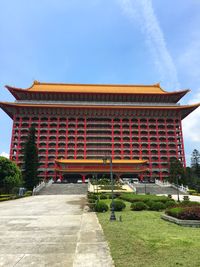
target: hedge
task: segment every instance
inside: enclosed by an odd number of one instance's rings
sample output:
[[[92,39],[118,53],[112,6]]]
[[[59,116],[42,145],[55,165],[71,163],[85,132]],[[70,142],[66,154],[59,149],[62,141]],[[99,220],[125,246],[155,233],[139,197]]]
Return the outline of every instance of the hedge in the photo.
[[[150,201],[153,201],[165,203],[170,200],[172,200],[165,196],[148,195],[136,195],[132,193],[122,193],[119,197],[119,198],[132,203],[135,202],[142,202],[146,203]]]

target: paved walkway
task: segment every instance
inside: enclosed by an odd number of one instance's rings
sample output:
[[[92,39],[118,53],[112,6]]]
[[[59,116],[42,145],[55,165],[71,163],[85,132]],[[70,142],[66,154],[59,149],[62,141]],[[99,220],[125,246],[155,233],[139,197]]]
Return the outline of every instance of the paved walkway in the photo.
[[[108,267],[113,266],[107,243],[104,239],[104,236],[95,213],[90,213],[84,212],[83,208],[85,199],[83,195],[42,195],[10,201],[0,203],[0,266],[9,267],[21,267],[28,266],[39,267],[48,266],[52,267],[57,266],[66,267],[70,266],[77,267]]]

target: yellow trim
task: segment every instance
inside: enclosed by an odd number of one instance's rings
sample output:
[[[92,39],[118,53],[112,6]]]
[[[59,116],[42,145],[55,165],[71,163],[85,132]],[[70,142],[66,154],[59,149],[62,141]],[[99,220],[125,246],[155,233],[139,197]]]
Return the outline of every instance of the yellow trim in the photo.
[[[168,93],[161,88],[159,82],[158,84],[150,85],[129,85],[121,84],[123,85],[116,84],[118,85],[112,84],[75,84],[53,83],[43,83],[36,81],[34,81],[33,85],[29,88],[28,89],[29,91],[46,92],[57,92],[78,93],[111,93],[116,94],[120,93],[125,94],[133,94],[137,93],[154,94],[156,93],[161,94],[166,94]]]
[[[71,163],[78,164],[82,163],[83,164],[103,164],[103,159],[101,160],[97,160],[93,159],[89,160],[85,159],[63,159],[59,160],[60,159],[56,160],[54,160],[58,163],[66,163],[70,164]],[[149,161],[145,160],[112,160],[112,163],[115,164],[133,164],[146,163]],[[109,160],[107,160],[106,164],[110,163],[109,162]]]

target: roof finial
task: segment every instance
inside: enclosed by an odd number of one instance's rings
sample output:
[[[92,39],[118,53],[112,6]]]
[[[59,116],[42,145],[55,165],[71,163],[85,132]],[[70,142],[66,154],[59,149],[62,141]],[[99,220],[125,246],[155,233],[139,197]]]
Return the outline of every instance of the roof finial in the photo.
[[[34,84],[39,84],[40,82],[38,80],[34,80]]]
[[[159,82],[154,85],[159,88],[160,88],[160,82]]]

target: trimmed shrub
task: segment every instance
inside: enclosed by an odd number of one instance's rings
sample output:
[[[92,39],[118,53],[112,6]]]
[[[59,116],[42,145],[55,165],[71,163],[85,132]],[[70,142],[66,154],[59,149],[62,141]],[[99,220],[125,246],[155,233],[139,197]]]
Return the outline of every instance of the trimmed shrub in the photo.
[[[179,203],[179,206],[184,207],[188,206],[186,207],[196,206],[200,206],[200,203],[198,202],[186,200],[183,201]]]
[[[115,194],[113,194],[113,198],[116,199],[117,197],[117,195]],[[109,199],[112,199],[112,194],[109,194]]]
[[[149,206],[149,210],[155,211],[159,211],[165,209],[166,207],[164,203],[160,202],[152,201],[152,202]]]
[[[179,219],[186,220],[200,220],[200,206],[189,206],[191,207],[185,206],[187,207],[178,207],[172,208],[166,211],[166,214]]]
[[[168,208],[173,207],[177,205],[175,201],[171,200],[170,200],[165,203],[165,207]]]
[[[170,200],[169,199],[169,198],[165,196],[148,195],[136,195],[132,193],[122,193],[119,198],[132,203],[135,202],[144,202],[146,203],[150,201],[153,201],[165,203]]]
[[[0,198],[0,202],[7,201],[7,200],[11,200],[11,198],[9,197],[5,197],[3,198],[4,197]]]
[[[98,198],[98,196],[96,194],[92,193],[88,193],[87,197],[89,198],[87,199],[93,199],[97,200]]]
[[[109,209],[108,205],[104,202],[103,201],[100,201],[96,202],[96,203],[94,208],[96,212],[105,212]]]
[[[179,218],[185,220],[200,220],[200,206],[195,206],[191,207],[185,207],[181,213],[179,214]]]
[[[170,194],[168,194],[168,198],[172,199],[172,195]]]
[[[130,210],[136,211],[140,211],[148,209],[148,206],[143,202],[134,202],[136,203],[132,203],[130,207],[132,209]]]
[[[179,218],[179,214],[183,211],[183,207],[172,207],[174,208],[167,209],[165,213],[170,216],[177,218]]]
[[[114,210],[117,211],[122,211],[126,206],[124,202],[120,200],[114,200],[113,202]],[[110,210],[112,207],[112,202],[110,205]]]
[[[107,195],[102,193],[101,193],[99,197],[101,199],[107,199]]]

